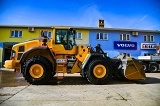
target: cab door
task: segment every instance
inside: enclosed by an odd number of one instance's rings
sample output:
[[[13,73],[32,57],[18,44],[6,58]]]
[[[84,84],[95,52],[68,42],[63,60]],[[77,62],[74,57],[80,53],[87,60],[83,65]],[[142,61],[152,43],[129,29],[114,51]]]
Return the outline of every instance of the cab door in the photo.
[[[53,47],[53,51],[57,54],[76,54],[77,48],[75,41],[74,34],[70,31],[67,29],[56,29],[55,34],[55,45]]]

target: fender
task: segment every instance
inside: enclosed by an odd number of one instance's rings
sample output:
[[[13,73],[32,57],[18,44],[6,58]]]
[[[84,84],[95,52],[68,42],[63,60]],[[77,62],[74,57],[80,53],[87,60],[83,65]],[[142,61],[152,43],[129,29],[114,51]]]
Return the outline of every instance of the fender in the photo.
[[[90,61],[89,60],[100,57],[106,58],[105,57],[103,54],[93,53],[92,53],[87,55],[85,60],[84,61],[81,66],[81,69],[84,70],[84,68],[88,65],[86,64]]]
[[[47,46],[40,46],[38,47],[34,47],[28,50],[23,53],[20,59],[20,61],[21,65],[24,61],[33,56],[42,56],[48,59],[51,63],[55,63],[55,60],[54,55]]]

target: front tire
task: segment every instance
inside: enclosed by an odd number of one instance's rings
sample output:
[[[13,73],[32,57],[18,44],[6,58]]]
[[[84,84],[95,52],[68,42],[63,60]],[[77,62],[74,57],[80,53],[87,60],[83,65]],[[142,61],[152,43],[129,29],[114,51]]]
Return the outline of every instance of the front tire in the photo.
[[[52,76],[51,69],[52,69],[50,64],[48,60],[46,58],[39,56],[34,56],[27,60],[24,68],[24,76],[28,83],[29,82],[30,84],[34,84],[36,85],[40,84],[44,84],[48,82],[48,81],[51,77]]]
[[[157,72],[159,69],[159,65],[156,63],[152,63],[151,65],[150,63],[150,67],[149,71],[153,73],[153,72]]]
[[[111,70],[111,64],[110,59],[98,58],[100,59],[95,59],[91,61],[88,65],[88,67],[86,71],[86,76],[88,81],[93,84],[98,85],[106,84],[108,82],[112,75]]]

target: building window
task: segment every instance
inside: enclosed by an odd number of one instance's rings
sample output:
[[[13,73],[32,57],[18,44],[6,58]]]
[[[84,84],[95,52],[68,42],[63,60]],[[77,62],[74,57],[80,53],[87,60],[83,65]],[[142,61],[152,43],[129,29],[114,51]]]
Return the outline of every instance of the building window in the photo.
[[[82,33],[81,32],[77,32],[75,38],[78,39],[82,39]]]
[[[99,40],[108,40],[108,34],[106,33],[97,33],[96,39]]]
[[[11,33],[11,37],[22,37],[22,31],[18,30],[12,30]]]
[[[144,35],[144,41],[147,42],[154,42],[154,36],[152,35]]]
[[[125,41],[129,41],[130,39],[130,35],[128,34],[121,34],[120,36],[120,40]]]
[[[52,33],[49,31],[44,31],[44,36],[48,36],[46,37],[51,38],[52,37]]]

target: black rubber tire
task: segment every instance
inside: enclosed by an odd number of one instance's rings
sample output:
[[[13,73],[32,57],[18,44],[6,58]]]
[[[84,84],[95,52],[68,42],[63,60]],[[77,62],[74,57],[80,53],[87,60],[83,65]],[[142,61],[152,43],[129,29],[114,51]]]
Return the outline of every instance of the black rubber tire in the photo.
[[[98,85],[107,84],[111,77],[112,77],[112,73],[111,70],[112,72],[111,65],[112,67],[111,62],[109,58],[97,58],[89,62],[89,64],[87,66],[86,73],[86,77],[89,82],[93,84]],[[104,77],[102,78],[98,78],[93,74],[93,70],[96,65],[103,65],[106,69],[107,71]]]
[[[147,63],[141,62],[140,62],[142,65],[145,72],[148,72],[149,66]]]
[[[22,75],[24,75],[25,63],[25,61],[22,65],[21,63],[21,71]]]
[[[159,69],[159,65],[155,63],[151,63],[150,66],[149,71],[153,73],[158,71]]]
[[[52,75],[51,69],[52,70],[51,66],[49,62],[46,58],[39,56],[35,56],[33,57],[32,57],[27,60],[26,59],[26,63],[24,67],[23,66],[24,71],[24,75],[23,75],[27,81],[28,82],[31,84],[36,85],[46,84],[51,77]],[[44,71],[43,75],[39,78],[34,78],[30,75],[29,71],[32,65],[35,65],[33,64],[38,64],[42,66]]]
[[[22,65],[21,63],[21,72],[24,78],[25,76],[25,71],[26,63],[25,61]]]

